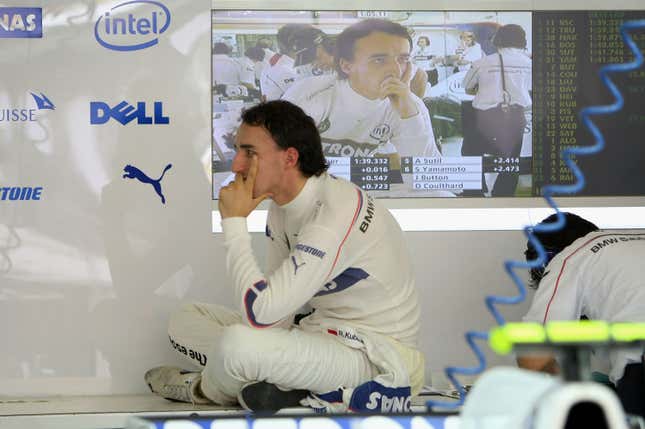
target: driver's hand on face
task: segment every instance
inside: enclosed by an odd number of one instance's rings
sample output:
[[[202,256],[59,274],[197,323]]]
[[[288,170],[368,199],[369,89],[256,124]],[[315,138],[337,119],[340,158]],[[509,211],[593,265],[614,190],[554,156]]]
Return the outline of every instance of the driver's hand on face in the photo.
[[[258,204],[270,195],[264,194],[256,198],[253,197],[253,191],[257,174],[258,166],[257,154],[253,154],[251,158],[250,166],[245,179],[241,173],[236,173],[235,180],[228,185],[220,189],[218,206],[220,213],[222,219],[230,217],[246,217],[256,208]]]
[[[386,78],[381,84],[380,89],[380,97],[383,98],[387,97],[390,101],[393,107],[399,114],[402,119],[408,118],[414,116],[419,113],[416,104],[413,99],[410,87],[410,83],[412,76],[412,64],[408,61],[403,64],[405,68],[401,78],[391,77]]]

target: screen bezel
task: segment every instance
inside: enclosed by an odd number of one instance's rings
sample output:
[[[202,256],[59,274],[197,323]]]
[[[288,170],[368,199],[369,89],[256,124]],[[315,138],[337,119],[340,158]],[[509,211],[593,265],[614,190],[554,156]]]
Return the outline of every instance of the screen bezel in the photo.
[[[482,11],[486,10],[510,12],[517,11],[543,11],[564,10],[571,11],[604,10],[644,10],[642,3],[636,0],[628,0],[609,6],[606,2],[595,0],[573,0],[567,3],[564,9],[562,2],[551,0],[542,1],[538,4],[532,1],[478,1],[475,7],[469,7],[468,3],[457,4],[447,1],[433,2],[431,10],[426,2],[418,0],[404,0],[396,2],[381,0],[348,2],[344,0],[330,0],[323,5],[311,0],[284,0],[268,3],[261,0],[211,0],[211,10],[320,10],[423,11]],[[457,197],[459,198],[380,198],[380,202],[393,211],[403,210],[414,216],[424,217],[430,210],[443,209],[494,209],[498,215],[514,216],[518,209],[526,209],[527,219],[531,220],[531,209],[549,208],[544,198],[540,197],[484,198]],[[593,216],[594,208],[616,208],[609,215],[612,219],[611,224],[605,225],[601,221],[598,226],[602,228],[645,228],[645,217],[641,224],[633,220],[640,215],[640,208],[645,207],[645,196],[623,196],[583,197],[562,196],[554,198],[558,206],[572,210],[582,208]],[[462,230],[497,230],[498,228],[488,225],[487,219],[482,219],[478,212],[472,211],[480,227],[474,228],[467,226]],[[214,219],[213,231],[217,232],[220,228],[215,223],[219,217],[217,199],[212,199]],[[442,229],[441,225],[432,225],[431,231],[455,231],[451,226]],[[267,210],[269,202],[265,201],[258,206],[258,210]],[[521,229],[516,222],[507,229],[515,230]],[[608,218],[606,212],[599,217]]]

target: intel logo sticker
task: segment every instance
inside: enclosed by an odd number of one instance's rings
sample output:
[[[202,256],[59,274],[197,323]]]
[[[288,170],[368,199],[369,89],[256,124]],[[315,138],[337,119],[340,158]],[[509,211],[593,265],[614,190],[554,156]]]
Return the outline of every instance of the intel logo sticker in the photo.
[[[96,22],[94,30],[95,38],[100,45],[108,49],[119,51],[130,51],[141,50],[156,45],[159,40],[159,36],[167,30],[171,21],[171,15],[169,9],[160,2],[149,0],[135,0],[125,2],[113,7],[102,15]]]

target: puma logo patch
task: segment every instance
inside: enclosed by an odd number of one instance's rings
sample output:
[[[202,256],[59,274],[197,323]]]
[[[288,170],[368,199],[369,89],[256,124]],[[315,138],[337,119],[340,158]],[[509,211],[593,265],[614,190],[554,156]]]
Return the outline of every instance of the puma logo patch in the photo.
[[[123,179],[127,178],[132,179],[136,179],[140,182],[150,184],[154,189],[156,193],[160,196],[162,204],[166,205],[165,204],[165,197],[162,192],[161,182],[166,172],[171,168],[172,168],[172,164],[168,164],[164,169],[160,177],[156,180],[151,178],[138,168],[128,164],[124,168]]]

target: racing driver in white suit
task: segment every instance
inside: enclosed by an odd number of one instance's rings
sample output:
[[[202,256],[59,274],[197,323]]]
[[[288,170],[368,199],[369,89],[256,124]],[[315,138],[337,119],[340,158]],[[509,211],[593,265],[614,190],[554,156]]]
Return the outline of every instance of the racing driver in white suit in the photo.
[[[410,86],[413,71],[410,60],[412,41],[406,28],[397,23],[379,19],[366,19],[346,28],[337,36],[335,60],[337,76],[324,76],[303,80],[292,85],[282,98],[298,105],[317,123],[322,139],[323,149],[326,156],[346,157],[385,156],[390,157],[390,168],[398,178],[393,176],[393,182],[401,182],[401,157],[413,156],[438,157],[442,155],[436,145],[429,114],[422,100],[412,93]]]
[[[220,190],[219,201],[228,270],[239,312],[208,304],[186,304],[171,317],[169,332],[172,347],[202,371],[189,372],[173,367],[158,367],[147,372],[145,379],[153,391],[167,398],[197,403],[240,404],[248,409],[265,412],[299,404],[307,405],[322,411],[410,411],[410,399],[423,385],[424,356],[417,348],[420,313],[412,266],[401,229],[387,209],[350,182],[329,175],[315,122],[298,107],[287,101],[277,100],[255,106],[243,113],[235,144],[237,152],[233,162],[236,179]],[[266,230],[268,248],[266,269],[262,272],[255,258],[245,218],[266,197],[271,198]],[[294,317],[305,304],[314,312],[294,323]]]

